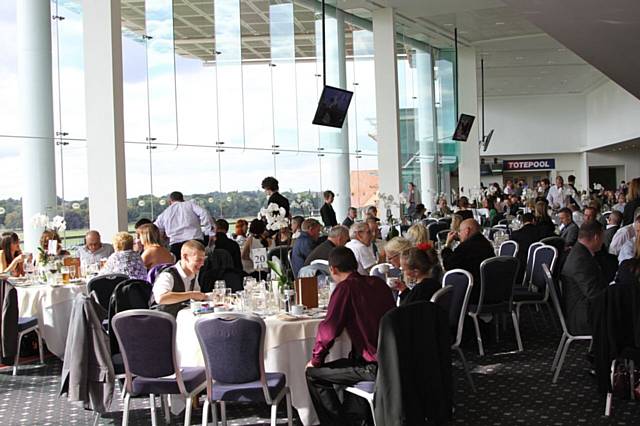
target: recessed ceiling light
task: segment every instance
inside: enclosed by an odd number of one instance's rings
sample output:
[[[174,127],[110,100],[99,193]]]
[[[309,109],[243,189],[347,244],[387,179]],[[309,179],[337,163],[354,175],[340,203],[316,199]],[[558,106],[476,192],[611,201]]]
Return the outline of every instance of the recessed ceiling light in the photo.
[[[445,23],[442,25],[449,27],[453,26],[455,24],[451,23]]]
[[[564,52],[568,50],[564,48],[563,48],[558,48],[557,51],[560,52]]]
[[[461,30],[463,31],[458,31],[459,34],[466,34],[469,32],[467,31]]]
[[[550,72],[546,70],[542,70],[541,72],[540,70],[540,74],[547,74]]]
[[[555,62],[550,60],[546,62],[548,63],[546,64],[554,64]]]
[[[506,23],[502,22],[496,22],[495,25],[503,25]]]
[[[518,56],[514,58],[517,60],[521,60],[525,58],[522,56]]]

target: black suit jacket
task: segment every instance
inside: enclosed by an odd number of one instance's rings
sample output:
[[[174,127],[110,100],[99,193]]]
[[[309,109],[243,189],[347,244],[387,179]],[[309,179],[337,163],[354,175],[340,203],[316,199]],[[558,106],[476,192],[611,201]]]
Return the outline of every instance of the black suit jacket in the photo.
[[[526,224],[520,229],[512,232],[510,239],[518,243],[518,250],[517,257],[520,262],[518,277],[517,282],[522,282],[522,274],[526,268],[528,251],[531,244],[540,240],[540,236],[539,229],[533,224]]]
[[[579,229],[577,225],[573,221],[571,223],[565,226],[560,233],[560,237],[564,239],[566,247],[571,247],[575,245],[577,241]]]
[[[349,228],[354,224],[354,222],[351,218],[347,216],[343,221],[342,224],[343,225]]]
[[[463,220],[474,218],[472,210],[459,210],[454,213],[461,216]]]
[[[215,235],[215,249],[219,249],[227,251],[230,254],[233,261],[234,268],[239,271],[243,269],[241,257],[241,252],[238,243],[228,238],[227,234],[222,232],[217,232]]]
[[[565,305],[565,315],[569,331],[574,334],[587,335],[592,334],[592,318],[591,305],[597,296],[608,284],[604,278],[600,265],[597,260],[584,245],[578,242],[573,247],[564,263],[561,275],[563,294]]]
[[[640,208],[640,198],[636,198],[636,199],[626,203],[623,213],[623,226],[633,223],[634,219],[634,213],[636,209]]]
[[[400,295],[400,306],[418,301],[430,301],[432,296],[442,287],[439,281],[433,278],[426,278],[414,286],[413,289],[403,291]]]
[[[335,212],[331,204],[325,203],[320,210],[322,220],[325,226],[332,227],[337,225],[337,221]]]
[[[620,229],[620,225],[615,225],[605,230],[603,234],[603,242],[604,248],[608,251],[610,245],[614,235]]]
[[[447,247],[442,250],[442,259],[445,270],[449,270],[459,268],[463,269],[471,273],[473,277],[474,283],[469,304],[477,303],[480,291],[480,265],[483,260],[496,256],[492,245],[481,233],[477,233],[459,245],[454,251]]]

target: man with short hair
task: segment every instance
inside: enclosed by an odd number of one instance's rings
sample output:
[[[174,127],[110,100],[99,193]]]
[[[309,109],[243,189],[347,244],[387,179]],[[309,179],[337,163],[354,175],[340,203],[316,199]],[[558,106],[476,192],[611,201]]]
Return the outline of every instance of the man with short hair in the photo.
[[[630,259],[635,257],[635,243],[636,239],[640,233],[640,214],[635,219],[632,225],[634,232],[635,236],[627,241],[623,244],[618,255],[618,262],[621,263],[626,259]]]
[[[603,237],[603,243],[605,250],[609,251],[610,246],[613,238],[616,233],[620,228],[622,221],[623,217],[621,212],[617,210],[613,210],[607,219],[606,231],[605,229]]]
[[[332,206],[333,200],[334,202],[335,195],[332,191],[328,190],[323,193],[324,200],[324,204],[320,210],[321,217],[325,227],[332,227],[337,225],[336,214]]]
[[[201,292],[197,276],[205,261],[205,246],[199,241],[191,240],[182,244],[180,260],[174,265],[164,270],[157,276],[153,286],[153,295],[155,303],[159,305],[158,309],[176,315],[179,310],[183,308],[183,303],[192,299],[200,301],[206,300],[206,295]]]
[[[589,223],[597,220],[597,209],[593,207],[589,206],[585,208],[583,214],[583,224],[585,223]]]
[[[214,248],[224,250],[230,254],[233,261],[234,268],[238,271],[243,270],[242,264],[240,247],[239,247],[238,243],[228,237],[229,223],[224,219],[219,219],[215,221],[215,237]]]
[[[302,222],[300,236],[294,241],[291,257],[292,269],[295,277],[297,278],[299,271],[304,265],[306,259],[316,246],[322,228],[319,222],[314,219],[307,219]]]
[[[358,263],[352,251],[344,247],[336,247],[329,255],[329,269],[332,278],[337,284],[330,299],[326,317],[319,325],[311,359],[307,365],[306,375],[309,392],[321,425],[342,425],[363,424],[368,415],[368,406],[361,398],[351,396],[345,392],[342,402],[338,397],[334,385],[347,386],[362,381],[374,381],[377,373],[377,350],[379,323],[383,315],[395,306],[391,290],[384,281],[377,277],[363,276],[357,273]],[[341,359],[325,363],[325,359],[335,341],[345,330],[351,339],[352,350],[348,359]]]
[[[457,214],[461,216],[463,220],[472,219],[474,218],[473,212],[469,207],[469,201],[467,197],[465,196],[461,196],[458,201],[458,209],[454,212]]]
[[[568,206],[568,200],[573,199],[580,208],[576,193],[569,187],[564,185],[564,180],[562,176],[558,175],[556,178],[556,184],[550,188],[546,197],[548,201],[550,206],[554,209],[560,209]]]
[[[358,222],[351,226],[349,233],[350,241],[344,245],[351,250],[352,250],[358,263],[358,273],[364,275],[368,275],[369,271],[376,263],[377,259],[372,246],[375,236],[372,232],[370,226],[365,222]]]
[[[561,278],[563,285],[563,291],[566,309],[566,318],[569,331],[575,335],[592,335],[592,326],[591,303],[598,293],[607,287],[600,265],[595,256],[602,246],[603,229],[599,222],[584,223],[580,228],[577,241],[569,253],[561,271]]]
[[[261,186],[265,193],[268,197],[267,205],[273,203],[277,204],[280,207],[284,208],[285,212],[285,217],[291,218],[290,211],[290,205],[288,199],[279,193],[279,184],[278,180],[273,177],[265,177],[261,183]]]
[[[449,232],[445,245],[441,253],[444,269],[448,271],[453,269],[460,268],[466,270],[473,276],[474,282],[471,295],[470,303],[477,303],[480,292],[480,265],[484,260],[495,256],[495,252],[493,246],[484,236],[480,231],[480,226],[475,219],[467,219],[462,221],[458,232],[454,231]],[[457,236],[460,242],[454,252],[451,247]]]
[[[357,219],[357,209],[354,207],[350,207],[347,213],[347,217],[343,220],[342,225],[347,226],[345,227],[350,228],[355,222],[356,217]]]
[[[560,228],[560,237],[565,240],[565,248],[569,248],[573,246],[576,242],[578,238],[578,233],[579,229],[577,225],[573,222],[573,214],[569,208],[565,207],[559,210],[559,218],[561,223]]]
[[[349,240],[349,228],[339,225],[334,227],[329,231],[328,238],[313,249],[304,262],[304,266],[310,265],[315,260],[328,260],[330,252],[336,247],[343,247]]]
[[[522,217],[523,224],[521,228],[512,232],[510,238],[512,240],[518,243],[518,251],[517,256],[520,262],[517,281],[520,282],[522,279],[525,268],[526,270],[528,252],[530,245],[540,240],[540,233],[538,229],[535,225],[535,216],[531,213],[525,213]]]
[[[181,254],[181,248],[185,241],[195,240],[200,241],[204,246],[205,242],[205,233],[210,236],[213,232],[213,221],[208,211],[192,201],[185,201],[182,192],[174,191],[169,196],[169,206],[159,215],[154,223],[158,228],[162,232],[169,238],[169,248],[176,258],[180,260]]]
[[[90,230],[85,234],[84,245],[78,247],[78,252],[80,259],[82,265],[89,265],[99,263],[101,259],[107,259],[114,251],[114,250],[111,244],[103,243],[101,241],[101,237],[98,231]]]

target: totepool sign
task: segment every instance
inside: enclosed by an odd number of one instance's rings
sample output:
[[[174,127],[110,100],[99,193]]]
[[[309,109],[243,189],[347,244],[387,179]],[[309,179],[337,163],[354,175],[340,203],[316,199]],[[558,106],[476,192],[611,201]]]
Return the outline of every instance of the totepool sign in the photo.
[[[540,170],[555,169],[555,159],[537,159],[535,160],[505,160],[503,164],[503,171],[510,171],[533,170]]]

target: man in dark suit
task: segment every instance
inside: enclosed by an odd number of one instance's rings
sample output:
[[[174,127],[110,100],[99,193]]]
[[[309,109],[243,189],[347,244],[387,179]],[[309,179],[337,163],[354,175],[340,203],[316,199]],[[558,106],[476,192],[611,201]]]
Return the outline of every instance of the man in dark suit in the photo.
[[[219,219],[215,221],[215,249],[220,249],[229,252],[233,261],[234,268],[239,271],[243,270],[240,248],[237,242],[228,238],[227,234],[229,229],[229,223],[224,219]]]
[[[445,245],[442,251],[443,266],[447,271],[453,269],[460,268],[470,272],[474,280],[474,285],[472,290],[470,303],[477,303],[480,292],[480,265],[484,260],[495,256],[495,252],[493,246],[484,236],[480,231],[480,227],[475,219],[465,219],[461,224],[458,232],[453,231],[449,232]],[[454,251],[451,246],[457,235],[461,243]]]
[[[585,223],[580,227],[577,241],[571,250],[562,269],[561,276],[566,312],[567,325],[571,334],[590,335],[592,331],[591,303],[597,295],[607,287],[607,282],[604,277],[599,263],[595,255],[602,248],[603,231],[602,226],[599,222],[595,221],[590,223]]]
[[[525,213],[523,216],[523,226],[518,230],[512,232],[510,239],[518,243],[518,251],[517,256],[520,262],[520,265],[518,273],[517,282],[521,282],[527,263],[528,250],[531,244],[540,240],[539,231],[534,223],[535,219],[534,215],[530,213]]]
[[[571,248],[576,242],[578,238],[578,234],[579,230],[578,226],[573,222],[572,215],[572,211],[566,207],[559,210],[559,217],[561,224],[560,237],[564,239],[566,248]]]
[[[334,227],[329,231],[327,239],[314,248],[307,257],[304,263],[304,266],[308,266],[315,260],[328,260],[330,252],[336,247],[343,247],[349,240],[349,229],[344,226],[340,225]]]
[[[608,252],[610,245],[614,235],[620,228],[622,221],[623,217],[621,212],[617,210],[613,210],[607,219],[607,225],[603,235],[603,244],[606,251]]]
[[[332,206],[332,202],[334,201],[335,195],[332,191],[328,190],[323,193],[325,203],[320,210],[321,217],[325,227],[332,227],[337,225],[336,214]]]
[[[273,177],[265,177],[262,182],[261,185],[266,194],[269,198],[268,199],[267,205],[273,203],[277,204],[280,207],[284,208],[286,217],[291,219],[290,212],[290,205],[288,199],[279,193],[279,184],[278,180]]]
[[[351,206],[348,210],[347,216],[342,223],[342,225],[347,226],[345,227],[350,228],[355,222],[356,217],[357,219],[357,209]]]

